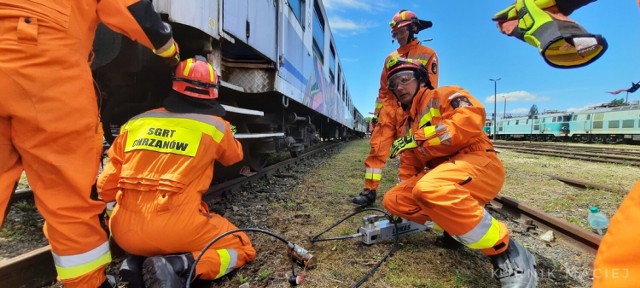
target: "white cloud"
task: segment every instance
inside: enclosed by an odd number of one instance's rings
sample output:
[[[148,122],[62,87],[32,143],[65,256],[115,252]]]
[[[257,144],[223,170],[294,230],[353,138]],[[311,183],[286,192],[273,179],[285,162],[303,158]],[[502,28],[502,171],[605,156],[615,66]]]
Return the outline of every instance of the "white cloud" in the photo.
[[[346,19],[338,16],[333,16],[335,17],[330,17],[329,21],[329,25],[332,31],[335,35],[342,36],[352,36],[364,32],[368,29],[375,26],[374,24],[367,21],[356,22],[350,19]]]
[[[539,96],[531,93],[527,91],[511,91],[513,92],[501,93],[497,93],[496,97],[498,101],[502,101],[511,102],[537,102],[548,101],[550,98],[546,96]],[[485,98],[485,102],[494,102],[494,95],[490,95]]]
[[[357,9],[363,11],[372,12],[376,12],[383,11],[389,8],[391,6],[387,0],[376,0],[372,1],[358,0],[324,0],[323,2],[326,10],[331,10],[344,12],[346,10],[353,9]]]

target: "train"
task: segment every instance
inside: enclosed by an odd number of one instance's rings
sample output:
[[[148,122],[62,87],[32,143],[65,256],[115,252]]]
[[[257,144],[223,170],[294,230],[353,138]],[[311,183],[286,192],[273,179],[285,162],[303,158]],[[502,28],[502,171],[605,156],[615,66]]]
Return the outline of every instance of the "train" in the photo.
[[[578,111],[568,112],[551,111],[536,115],[503,118],[496,121],[496,139],[507,140],[552,141],[560,141],[590,143],[621,144],[640,144],[640,104],[614,106],[602,105]],[[484,132],[488,136],[493,138],[494,125],[492,119],[485,122]]]
[[[325,140],[364,137],[369,126],[364,117],[354,106],[338,51],[322,1],[288,0],[153,0],[153,6],[165,21],[171,25],[183,59],[199,56],[205,57],[217,71],[221,80],[218,100],[228,112],[224,118],[237,128],[235,136],[243,145],[245,157],[243,164],[255,172],[264,167],[270,154],[287,151],[294,157],[312,145]],[[150,50],[100,24],[94,42],[94,53],[91,67],[100,101],[101,118],[107,144],[111,143],[118,133],[120,126],[133,116],[152,108],[160,107],[171,86],[172,69]]]

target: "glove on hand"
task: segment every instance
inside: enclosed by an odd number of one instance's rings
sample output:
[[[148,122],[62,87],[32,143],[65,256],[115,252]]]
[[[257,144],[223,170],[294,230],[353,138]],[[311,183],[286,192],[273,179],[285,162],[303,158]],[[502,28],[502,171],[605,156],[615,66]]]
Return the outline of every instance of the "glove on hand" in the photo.
[[[160,50],[164,52],[153,51],[159,56],[162,57],[164,62],[169,66],[173,68],[173,67],[177,66],[180,61],[179,47],[177,42],[176,42],[172,39],[169,41],[172,43],[168,43],[164,46],[170,45],[168,48]]]
[[[390,157],[391,159],[395,158],[398,154],[407,149],[410,149],[418,147],[418,145],[415,141],[413,137],[413,135],[406,135],[406,136],[396,139],[393,143],[391,149]]]
[[[516,3],[497,13],[492,19],[498,22],[499,29],[503,33],[517,38],[537,48],[544,59],[549,65],[559,68],[570,68],[584,66],[598,59],[607,50],[607,44],[605,39],[599,35],[590,34],[582,27],[566,16],[575,10],[593,1],[594,0],[578,0],[574,1],[558,0],[517,0]]]

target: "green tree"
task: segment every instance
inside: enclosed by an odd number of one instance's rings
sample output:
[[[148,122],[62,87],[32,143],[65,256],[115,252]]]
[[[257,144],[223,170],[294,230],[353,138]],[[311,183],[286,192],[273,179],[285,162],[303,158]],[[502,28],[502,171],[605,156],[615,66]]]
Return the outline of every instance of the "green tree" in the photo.
[[[372,118],[370,115],[369,117],[365,117],[365,121],[366,123],[370,123]]]
[[[624,99],[625,98],[622,98],[618,99],[614,99],[607,105],[612,106],[621,106],[626,105]]]

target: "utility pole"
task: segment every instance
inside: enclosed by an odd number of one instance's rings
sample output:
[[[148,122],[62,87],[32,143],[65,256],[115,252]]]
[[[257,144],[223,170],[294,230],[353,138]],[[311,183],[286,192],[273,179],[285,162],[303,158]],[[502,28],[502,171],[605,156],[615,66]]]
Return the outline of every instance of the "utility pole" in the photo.
[[[503,120],[506,116],[506,96],[503,96],[504,100],[503,116]]]
[[[495,142],[497,135],[497,88],[497,81],[501,80],[501,78],[496,78],[498,79],[489,79],[489,80],[494,82],[494,104],[493,123],[493,139]],[[505,110],[506,108],[506,97],[505,99]]]

